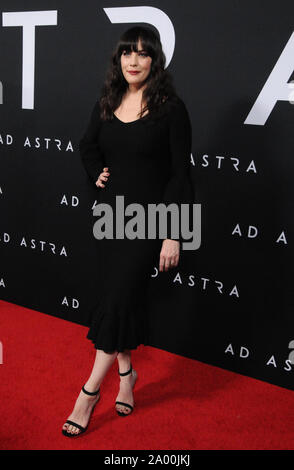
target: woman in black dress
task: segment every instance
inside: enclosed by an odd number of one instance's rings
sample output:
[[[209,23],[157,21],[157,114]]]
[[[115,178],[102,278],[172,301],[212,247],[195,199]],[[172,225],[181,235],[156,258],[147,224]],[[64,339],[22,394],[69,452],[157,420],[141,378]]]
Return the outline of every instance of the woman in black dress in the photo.
[[[159,37],[151,28],[134,26],[122,35],[115,49],[100,99],[95,103],[87,129],[79,145],[80,154],[86,171],[92,183],[96,185],[98,203],[108,203],[115,211],[117,195],[124,195],[124,207],[133,202],[140,203],[147,210],[148,204],[193,203],[193,191],[189,174],[192,132],[189,116],[185,105],[175,92],[170,74],[165,70],[165,58]],[[138,375],[131,365],[131,350],[136,349],[139,344],[148,344],[147,332],[148,304],[148,285],[154,264],[159,264],[159,271],[167,271],[178,264],[182,239],[173,237],[168,226],[168,234],[166,239],[137,238],[133,239],[124,238],[102,239],[96,241],[99,252],[99,298],[91,314],[91,324],[87,336],[93,343],[96,350],[96,357],[90,377],[83,386],[72,412],[62,429],[63,434],[70,437],[79,435],[86,430],[93,409],[100,397],[100,386],[109,368],[117,358],[120,377],[120,387],[115,406],[118,416],[128,416],[134,409],[133,388]]]

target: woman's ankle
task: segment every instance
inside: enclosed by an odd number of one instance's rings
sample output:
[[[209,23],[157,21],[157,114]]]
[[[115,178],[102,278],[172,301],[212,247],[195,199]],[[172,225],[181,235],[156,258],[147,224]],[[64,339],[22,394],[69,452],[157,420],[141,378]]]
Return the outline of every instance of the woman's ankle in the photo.
[[[100,390],[100,383],[96,381],[92,381],[91,379],[87,379],[89,380],[85,383],[84,387],[88,392],[92,393],[98,391],[99,388]]]
[[[118,365],[119,373],[124,373],[128,372],[131,368],[131,361],[120,361],[122,362],[118,362]],[[126,375],[131,375],[131,372],[128,374]]]

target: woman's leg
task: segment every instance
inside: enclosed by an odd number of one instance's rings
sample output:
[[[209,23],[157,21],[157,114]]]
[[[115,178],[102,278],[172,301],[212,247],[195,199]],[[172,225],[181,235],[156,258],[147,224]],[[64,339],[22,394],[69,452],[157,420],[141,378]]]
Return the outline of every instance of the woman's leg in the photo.
[[[128,403],[132,406],[134,405],[133,394],[132,390],[137,377],[137,372],[133,369],[132,373],[125,376],[120,376],[120,389],[115,401],[119,401]],[[117,356],[119,369],[120,373],[126,372],[130,369],[131,361],[131,350],[125,349],[123,352],[119,352]],[[127,414],[131,412],[131,409],[122,405],[116,404],[116,408],[117,410]]]
[[[95,360],[91,374],[84,386],[87,391],[92,392],[98,390],[107,372],[117,356],[118,352],[111,353],[107,353],[102,350],[97,350]],[[81,389],[81,391],[77,399],[73,410],[68,419],[77,423],[84,427],[87,426],[93,407],[98,400],[100,394],[94,396],[86,395]],[[67,423],[62,426],[68,432],[76,433],[77,435],[81,431],[76,427]]]
[[[113,363],[117,356],[118,352],[116,351],[112,353],[107,353],[102,350],[97,350],[95,360],[92,371],[88,380],[85,385],[85,389],[90,392],[96,391],[101,384],[107,372]]]

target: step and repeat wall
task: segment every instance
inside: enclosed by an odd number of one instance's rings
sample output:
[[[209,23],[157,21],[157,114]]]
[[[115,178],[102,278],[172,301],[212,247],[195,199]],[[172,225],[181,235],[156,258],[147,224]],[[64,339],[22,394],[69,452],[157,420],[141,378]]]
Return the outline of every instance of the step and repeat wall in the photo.
[[[190,167],[195,193],[195,203],[201,204],[201,245],[196,251],[182,251],[178,267],[162,274],[155,265],[150,278],[149,338],[152,346],[291,389],[293,385],[294,353],[293,251],[294,109],[294,3],[284,0],[282,10],[279,2],[266,0],[248,3],[244,0],[152,1],[52,1],[1,1],[0,66],[0,298],[69,321],[88,326],[90,310],[99,297],[97,242],[91,233],[94,222],[93,208],[97,202],[97,189],[89,179],[82,165],[77,145],[84,132],[95,101],[100,92],[113,48],[122,32],[135,24],[148,26],[158,31],[175,85],[189,112],[193,130],[193,140]],[[5,351],[5,338],[0,338]]]

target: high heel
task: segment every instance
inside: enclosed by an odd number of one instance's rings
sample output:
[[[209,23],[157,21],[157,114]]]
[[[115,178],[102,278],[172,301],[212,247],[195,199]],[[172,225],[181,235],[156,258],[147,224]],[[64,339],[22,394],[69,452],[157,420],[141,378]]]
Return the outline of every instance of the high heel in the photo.
[[[115,404],[119,404],[129,408],[132,410],[128,413],[124,413],[116,409],[117,414],[120,416],[124,417],[129,415],[133,412],[134,406],[133,406],[128,403],[117,401],[116,400]],[[120,376],[125,376],[131,373],[132,373],[133,368],[131,363],[130,368],[127,372],[123,373],[120,373],[118,368],[118,372]],[[134,387],[136,380],[135,381],[132,387]]]
[[[97,403],[100,399],[100,395],[99,393],[99,397],[92,409],[91,412],[88,423],[86,427],[81,426],[81,425],[70,420],[68,420],[63,424],[66,424],[67,423],[76,427],[80,430],[80,432],[76,434],[77,433],[71,433],[64,429],[62,429],[62,434],[66,436],[67,437],[75,437],[79,436],[87,430],[90,420],[92,413]],[[98,394],[100,391],[100,386],[97,391],[93,392],[88,392],[83,385],[82,390],[83,392],[88,395],[93,396],[98,395]]]

